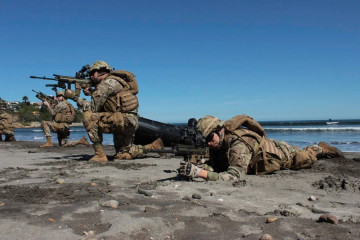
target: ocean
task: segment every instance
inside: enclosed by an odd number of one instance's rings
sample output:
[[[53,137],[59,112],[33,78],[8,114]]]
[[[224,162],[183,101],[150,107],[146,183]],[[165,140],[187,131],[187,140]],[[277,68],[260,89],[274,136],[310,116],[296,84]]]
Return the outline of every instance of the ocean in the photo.
[[[293,145],[299,146],[301,148],[318,143],[322,141],[337,147],[345,152],[360,152],[360,119],[356,119],[354,120],[335,120],[340,123],[332,125],[326,125],[327,120],[305,121],[263,121],[259,123],[265,128],[268,138],[285,141]],[[42,131],[40,128],[26,128],[22,129],[15,129],[15,136],[18,141],[30,141],[45,142],[46,140]],[[85,129],[82,127],[71,127],[70,141],[79,139],[84,136],[88,138]],[[104,134],[104,144],[113,145],[112,136],[111,134]],[[53,141],[57,142],[56,134],[53,133]]]

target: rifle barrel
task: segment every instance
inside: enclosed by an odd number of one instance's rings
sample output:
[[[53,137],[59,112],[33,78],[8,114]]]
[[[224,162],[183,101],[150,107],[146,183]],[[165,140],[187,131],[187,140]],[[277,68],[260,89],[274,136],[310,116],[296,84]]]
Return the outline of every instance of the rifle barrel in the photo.
[[[32,78],[37,79],[50,80],[57,80],[54,78],[50,78],[43,76],[45,77],[31,76],[29,77]]]

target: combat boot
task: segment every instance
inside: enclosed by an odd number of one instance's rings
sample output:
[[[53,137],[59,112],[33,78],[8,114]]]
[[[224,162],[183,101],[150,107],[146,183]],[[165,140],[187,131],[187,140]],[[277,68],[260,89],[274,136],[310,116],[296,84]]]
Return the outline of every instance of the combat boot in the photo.
[[[104,162],[108,162],[108,160],[106,154],[104,153],[103,146],[100,144],[94,144],[93,146],[95,150],[95,155],[90,159],[89,160],[89,161]]]
[[[335,147],[331,146],[328,144],[324,142],[321,142],[317,145],[322,148],[322,156],[325,157],[332,158],[339,157],[344,158],[344,155],[341,150]]]
[[[46,137],[47,141],[46,143],[40,146],[40,148],[47,147],[53,147],[54,145],[52,141],[51,136],[50,137]]]
[[[114,159],[123,160],[130,160],[132,159],[132,155],[126,152],[122,153],[121,152],[117,153],[115,156],[114,154]]]
[[[9,142],[15,142],[16,140],[14,136],[15,135],[13,135],[9,137]]]
[[[82,137],[78,142],[78,144],[82,144],[88,147],[90,147],[91,146],[85,137]]]
[[[157,139],[153,142],[150,144],[145,145],[144,147],[146,151],[152,149],[164,149],[164,146],[162,141],[161,138],[159,138]]]

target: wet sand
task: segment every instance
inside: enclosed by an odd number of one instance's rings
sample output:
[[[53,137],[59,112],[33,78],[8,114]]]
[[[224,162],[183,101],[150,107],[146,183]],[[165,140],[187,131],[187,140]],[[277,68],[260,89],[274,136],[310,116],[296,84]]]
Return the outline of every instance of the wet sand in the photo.
[[[264,176],[247,176],[246,180],[233,182],[210,182],[199,180],[192,182],[178,179],[176,171],[182,158],[171,156],[159,157],[155,154],[146,158],[126,161],[111,161],[105,164],[88,162],[93,153],[93,149],[82,146],[67,148],[57,147],[42,149],[39,142],[0,142],[0,239],[107,239],[259,239],[264,233],[269,234],[275,239],[360,239],[360,153],[345,153],[346,158],[326,159],[319,160],[312,169],[294,171],[290,170],[280,171],[275,174]],[[321,215],[328,213],[337,218],[338,224],[317,221]],[[112,199],[118,202],[117,208],[102,206]],[[106,146],[106,152],[110,159],[114,152],[112,146]],[[269,217],[278,219],[270,223],[265,223]],[[316,197],[316,201],[308,200],[310,196]]]

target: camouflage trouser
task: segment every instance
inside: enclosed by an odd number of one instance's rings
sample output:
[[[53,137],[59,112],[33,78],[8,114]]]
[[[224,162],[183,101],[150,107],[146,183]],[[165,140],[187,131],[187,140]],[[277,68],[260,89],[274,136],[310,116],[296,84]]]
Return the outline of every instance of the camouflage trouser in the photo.
[[[70,129],[68,124],[64,123],[58,123],[54,121],[42,121],[41,124],[45,137],[51,137],[51,133],[50,130],[56,133],[57,133],[57,135],[59,146],[61,146],[67,143],[67,139],[69,138],[70,134]]]
[[[131,154],[133,158],[138,156],[144,154],[144,147],[140,145],[133,145],[135,134],[138,127],[138,118],[136,114],[126,113],[119,115],[121,113],[94,113],[88,110],[84,115],[84,125],[88,133],[90,139],[93,144],[102,144],[103,138],[103,133],[113,133],[113,138],[116,155],[118,153],[127,153]]]
[[[134,158],[140,156],[144,154],[144,147],[141,145],[133,145],[136,130],[138,129],[138,118],[136,114],[131,114],[125,113],[124,116],[124,129],[116,134],[114,134],[114,145],[116,153],[128,153]]]
[[[279,155],[269,154],[264,155],[266,159],[265,161],[261,152],[259,155],[254,156],[248,145],[240,141],[234,143],[227,153],[227,159],[217,159],[214,161],[228,161],[230,165],[226,171],[216,174],[211,167],[207,166],[205,170],[209,170],[208,176],[209,180],[217,180],[217,179],[226,181],[240,179],[244,177],[247,172],[258,174],[268,174],[283,169],[296,169],[309,168],[317,161],[317,157],[321,155],[323,151],[322,148],[316,145],[309,146],[301,150],[296,147],[292,146],[287,143],[268,139],[268,140],[273,141],[271,146],[276,147],[270,152],[277,152]],[[264,145],[265,150],[270,150]]]
[[[10,129],[2,129],[4,130],[0,130],[0,141],[2,141],[3,139],[2,140],[2,135],[5,135],[5,139],[4,140],[7,141],[13,137],[14,137],[14,131]]]

